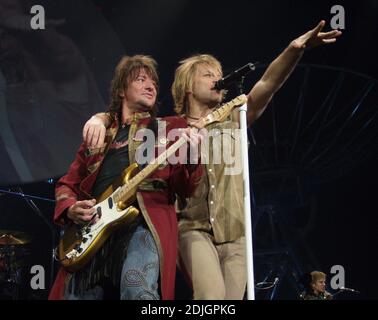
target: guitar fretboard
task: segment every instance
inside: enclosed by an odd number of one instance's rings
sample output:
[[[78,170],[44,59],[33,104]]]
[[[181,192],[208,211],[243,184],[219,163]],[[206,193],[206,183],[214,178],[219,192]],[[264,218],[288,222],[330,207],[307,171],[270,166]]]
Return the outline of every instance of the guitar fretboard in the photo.
[[[115,202],[121,201],[125,198],[128,191],[133,189],[137,187],[143,180],[147,178],[161,165],[165,163],[168,158],[172,155],[182,146],[186,144],[186,140],[181,136],[175,143],[162,153],[156,158],[145,168],[141,171],[135,176],[131,179],[129,181],[127,185],[122,186],[120,190],[114,196]]]

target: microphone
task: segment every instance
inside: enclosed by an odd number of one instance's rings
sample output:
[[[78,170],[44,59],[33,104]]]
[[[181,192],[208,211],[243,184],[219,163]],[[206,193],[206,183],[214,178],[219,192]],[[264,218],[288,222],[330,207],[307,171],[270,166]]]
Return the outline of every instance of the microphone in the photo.
[[[351,288],[341,287],[339,289],[340,291],[344,291],[356,293],[360,293],[359,291]]]
[[[215,83],[213,90],[217,90],[219,91],[228,87],[232,84],[236,82],[247,75],[250,72],[255,69],[258,62],[254,63],[249,63],[242,67],[232,72]]]

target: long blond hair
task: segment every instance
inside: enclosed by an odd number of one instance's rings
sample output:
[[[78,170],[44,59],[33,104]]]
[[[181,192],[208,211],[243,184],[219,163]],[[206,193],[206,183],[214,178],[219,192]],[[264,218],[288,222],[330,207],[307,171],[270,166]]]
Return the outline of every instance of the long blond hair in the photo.
[[[197,69],[197,66],[201,64],[205,64],[215,68],[222,74],[222,67],[220,62],[213,56],[209,54],[197,54],[183,60],[179,61],[179,67],[176,69],[174,81],[172,85],[171,90],[175,106],[174,110],[177,114],[182,115],[188,112],[187,99],[187,93],[192,90],[193,82],[193,78]]]
[[[326,278],[326,274],[320,271],[313,271],[310,273],[311,277],[311,283],[314,284],[319,280],[325,280]]]

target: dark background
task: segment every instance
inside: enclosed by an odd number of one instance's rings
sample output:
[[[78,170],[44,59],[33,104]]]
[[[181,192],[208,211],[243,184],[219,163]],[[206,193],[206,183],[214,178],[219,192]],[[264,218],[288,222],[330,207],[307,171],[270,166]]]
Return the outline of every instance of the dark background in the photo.
[[[155,1],[150,0],[128,1],[94,0],[87,1],[20,1],[26,9],[35,3],[44,5],[48,19],[64,19],[64,23],[55,29],[58,33],[71,39],[85,62],[86,73],[94,85],[87,95],[95,98],[95,107],[89,103],[78,113],[73,111],[73,121],[62,121],[53,117],[59,106],[46,111],[47,118],[63,132],[74,131],[72,136],[68,135],[63,148],[63,158],[58,167],[51,168],[47,163],[29,180],[19,176],[10,163],[5,150],[1,152],[1,184],[4,191],[19,192],[18,185],[27,194],[53,199],[54,180],[65,173],[80,142],[80,129],[93,112],[105,109],[108,98],[108,90],[114,67],[123,54],[149,54],[159,62],[161,87],[159,99],[161,103],[160,115],[167,115],[173,112],[170,88],[178,61],[194,53],[211,53],[221,60],[225,74],[249,62],[260,61],[260,67],[245,79],[244,87],[246,91],[258,80],[267,65],[296,37],[316,26],[321,19],[327,20],[326,30],[330,30],[331,8],[334,4],[344,5],[346,26],[342,36],[336,43],[306,52],[299,67],[277,94],[274,101],[249,133],[257,142],[250,147],[252,187],[255,199],[255,281],[260,282],[270,273],[267,282],[279,275],[280,284],[276,292],[257,290],[258,299],[294,299],[299,289],[298,280],[300,273],[317,269],[331,276],[330,272],[332,265],[342,265],[345,270],[345,286],[361,290],[360,295],[344,294],[338,296],[345,299],[376,299],[377,225],[377,119],[377,42],[378,0],[351,1],[232,1],[226,2],[177,0]],[[46,222],[52,223],[53,203],[43,200],[33,200],[42,213],[41,218],[22,197],[0,192],[0,228],[24,231],[32,237],[24,264],[40,264],[46,267],[46,290],[31,291],[24,288],[24,298],[45,299],[48,293],[51,251],[57,240],[57,230],[51,231]],[[306,149],[307,142],[317,134],[321,121],[318,117],[310,130],[302,134],[303,125],[298,126],[299,138],[291,157],[286,157],[287,145],[293,146],[295,130],[290,134],[290,123],[299,123],[295,115],[299,95],[302,91],[306,100],[303,106],[304,122],[309,120],[317,111],[340,74],[346,76],[334,103],[333,112],[342,116],[321,136],[310,156],[314,157],[330,145],[326,164],[304,168],[306,163],[297,161]],[[276,139],[281,142],[277,158],[273,160],[272,113],[277,121]],[[39,138],[24,143],[32,144],[35,155],[45,152],[39,148]],[[327,144],[347,122],[334,144]],[[303,87],[305,70],[310,70],[309,81]],[[231,89],[229,99],[237,94],[236,89]],[[22,39],[18,32],[12,32],[16,39]],[[372,85],[371,91],[364,91],[365,85]],[[348,152],[342,149],[352,141]],[[359,104],[355,116],[350,115]],[[22,133],[23,127],[13,128]],[[45,182],[54,177],[53,183]],[[31,276],[25,276],[25,284]]]

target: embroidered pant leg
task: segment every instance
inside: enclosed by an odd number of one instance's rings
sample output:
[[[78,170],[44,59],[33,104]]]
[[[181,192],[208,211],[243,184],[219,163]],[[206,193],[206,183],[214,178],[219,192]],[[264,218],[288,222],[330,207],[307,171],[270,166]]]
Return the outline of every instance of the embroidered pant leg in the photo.
[[[128,246],[126,257],[123,264],[121,275],[121,279],[120,292],[122,300],[156,300],[160,299],[158,291],[159,269],[159,258],[156,245],[150,231],[143,225],[139,225],[134,232],[130,239]]]

